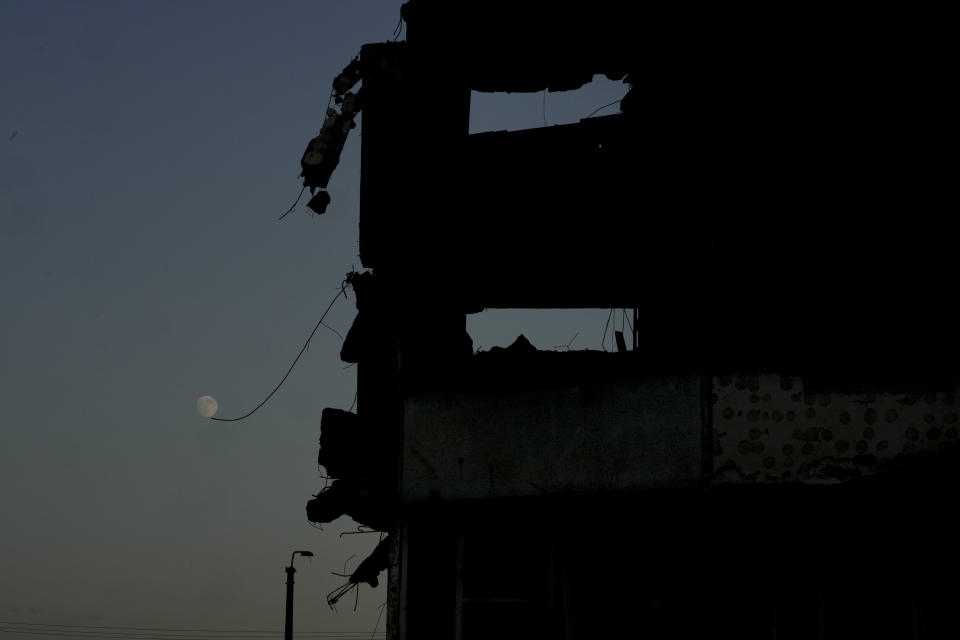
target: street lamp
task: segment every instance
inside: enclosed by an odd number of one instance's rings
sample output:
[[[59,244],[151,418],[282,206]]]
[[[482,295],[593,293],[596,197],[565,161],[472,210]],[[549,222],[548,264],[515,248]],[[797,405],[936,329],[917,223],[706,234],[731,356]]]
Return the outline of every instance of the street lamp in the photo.
[[[314,554],[310,551],[304,550],[292,552],[290,565],[284,568],[287,574],[286,591],[286,604],[285,623],[284,640],[292,640],[293,599],[293,589],[294,581],[293,577],[295,572],[293,565],[294,558],[298,554],[305,557],[313,557]]]

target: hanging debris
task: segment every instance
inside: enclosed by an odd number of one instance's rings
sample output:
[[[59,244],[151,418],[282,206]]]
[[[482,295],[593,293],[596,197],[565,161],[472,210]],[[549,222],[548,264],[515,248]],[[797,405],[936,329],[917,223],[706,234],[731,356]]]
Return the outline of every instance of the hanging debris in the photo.
[[[378,577],[381,571],[387,570],[389,562],[389,551],[390,537],[386,536],[379,543],[371,554],[365,559],[360,564],[350,577],[350,582],[358,584],[365,583],[375,589],[378,585]]]
[[[323,409],[321,420],[321,435],[319,441],[320,447],[317,460],[319,465],[324,467],[329,477],[340,478],[348,477],[352,469],[355,473],[360,465],[364,448],[363,435],[360,429],[358,416],[354,413],[330,407]]]
[[[381,540],[370,555],[362,561],[355,571],[349,576],[348,582],[330,592],[326,597],[328,606],[335,610],[337,602],[352,590],[357,589],[357,599],[359,595],[359,585],[364,582],[374,589],[379,585],[378,577],[380,572],[388,568],[389,558],[390,537],[388,536]],[[336,573],[333,575],[345,575]]]
[[[328,523],[347,514],[358,523],[378,531],[388,531],[394,523],[391,486],[383,470],[387,468],[382,447],[377,446],[378,438],[375,431],[355,413],[327,407],[322,411],[320,445],[316,462],[325,469],[326,478],[333,480],[326,488],[307,502],[306,509],[308,519],[315,523]]]
[[[339,113],[333,108],[328,108],[327,117],[319,135],[310,141],[301,159],[302,175],[305,187],[309,188],[312,194],[318,188],[326,189],[331,176],[338,163],[349,132],[356,124],[353,119],[355,113]]]
[[[306,505],[306,512],[308,520],[315,523],[329,523],[344,515],[348,515],[356,522],[378,531],[388,531],[393,524],[391,502],[387,494],[376,490],[361,481],[343,480],[334,480],[327,489],[315,495]]]
[[[358,311],[357,315],[347,333],[342,345],[340,353],[340,357],[343,362],[352,363],[359,363],[361,358],[365,351],[369,349],[370,337],[370,332],[367,327],[367,323],[364,318],[366,317],[363,313]]]
[[[331,200],[329,193],[325,191],[321,191],[313,196],[306,206],[319,215],[324,213]]]
[[[333,81],[333,90],[338,95],[342,95],[349,91],[361,80],[361,71],[359,58],[354,58],[341,72]]]
[[[310,200],[307,206],[318,214],[324,213],[330,201],[330,197],[326,190],[331,176],[338,163],[350,130],[356,126],[355,118],[362,108],[361,90],[355,93],[349,92],[362,78],[359,58],[355,58],[347,66],[333,81],[333,100],[340,110],[328,107],[323,125],[319,134],[309,142],[301,160],[302,176],[305,186],[313,195],[318,188],[322,191]]]
[[[309,500],[306,506],[306,511],[308,520],[315,523],[329,523],[345,514],[351,502],[352,494],[348,485],[339,480],[333,482],[328,488],[315,495],[313,499]]]

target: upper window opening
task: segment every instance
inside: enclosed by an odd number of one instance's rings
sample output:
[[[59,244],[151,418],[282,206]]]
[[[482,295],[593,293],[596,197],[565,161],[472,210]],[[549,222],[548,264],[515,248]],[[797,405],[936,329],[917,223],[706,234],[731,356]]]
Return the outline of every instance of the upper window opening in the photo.
[[[619,331],[625,335],[627,345],[631,345],[632,321],[632,310],[624,309],[488,309],[478,313],[467,315],[467,330],[473,341],[473,349],[486,351],[494,347],[509,347],[522,333],[537,350],[596,350],[617,351],[615,332]]]
[[[488,92],[471,91],[470,121],[469,130],[470,134],[493,131],[529,129],[561,124],[576,123],[594,112],[595,117],[619,113],[618,101],[628,92],[629,86],[621,81],[612,81],[603,75],[595,75],[593,81],[574,91],[524,93]]]

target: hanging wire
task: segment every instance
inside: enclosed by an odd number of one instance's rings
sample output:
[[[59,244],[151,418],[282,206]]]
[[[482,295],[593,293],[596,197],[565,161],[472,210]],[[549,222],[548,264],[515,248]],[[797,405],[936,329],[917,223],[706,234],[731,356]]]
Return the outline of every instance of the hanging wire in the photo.
[[[609,103],[597,108],[583,119],[587,119],[593,116],[593,115],[606,108],[612,106],[621,102],[624,99],[622,98],[615,101]]]
[[[376,633],[378,627],[385,608],[387,604],[387,601],[384,601],[384,603],[378,607],[380,611],[374,628],[371,634],[371,640],[375,637]]]
[[[606,351],[605,345],[605,341],[608,330],[609,329],[610,321],[613,316],[613,309],[611,308],[609,312],[607,320],[605,326],[601,343],[601,347],[603,351]]]
[[[349,561],[355,557],[356,557],[356,554],[352,554],[345,560],[343,568],[343,573],[346,574],[346,568]]]
[[[357,583],[348,582],[333,590],[327,594],[326,599],[328,605],[332,610],[336,611],[336,605],[339,600],[353,589],[358,587]]]
[[[322,322],[320,324],[332,332],[339,337],[342,342],[344,338],[340,332],[326,324]]]
[[[571,345],[577,337],[579,334],[579,332],[576,332],[569,342],[563,345],[556,345],[552,348],[554,349],[569,349]]]
[[[319,493],[326,491],[330,484],[333,479],[325,473],[321,473],[320,470],[322,465],[318,464],[318,474],[320,478],[324,480],[324,485],[321,489]],[[324,472],[327,470],[324,467]]]
[[[396,42],[402,34],[403,24],[402,14],[398,19],[398,23],[393,33],[394,35],[394,42]]]
[[[306,188],[305,184],[300,192],[295,201],[285,213],[278,218],[278,220],[282,220],[291,212],[292,212],[299,202]]]
[[[233,418],[223,418],[211,417],[210,420],[229,422],[239,421],[248,417],[254,413],[268,401],[284,383],[303,354],[306,350],[311,340],[321,325],[326,316],[340,296],[344,294],[343,288],[333,298],[312,331],[298,354],[291,364],[286,373],[276,386],[256,407],[246,414],[242,416]]]
[[[324,121],[326,121],[327,115],[330,109],[330,106],[334,99],[336,94],[332,89],[328,98],[328,102],[326,108],[324,112]],[[322,125],[320,131],[322,133]]]

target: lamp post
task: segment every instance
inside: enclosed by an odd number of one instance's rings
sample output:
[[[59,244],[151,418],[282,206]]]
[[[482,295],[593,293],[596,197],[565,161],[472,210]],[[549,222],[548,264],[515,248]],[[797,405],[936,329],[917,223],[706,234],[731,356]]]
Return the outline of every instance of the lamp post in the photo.
[[[287,577],[286,586],[286,600],[285,623],[284,640],[292,640],[293,601],[293,589],[294,581],[293,577],[295,572],[293,565],[294,558],[298,554],[305,557],[314,557],[311,551],[301,550],[303,551],[294,551],[291,556],[291,561],[289,566],[285,567]]]

